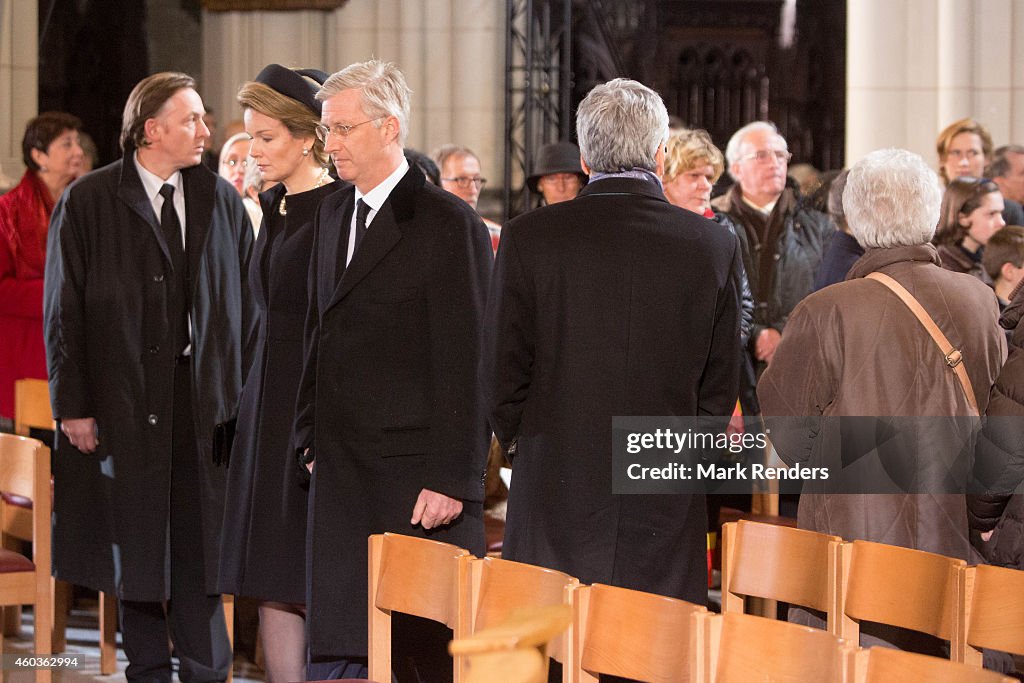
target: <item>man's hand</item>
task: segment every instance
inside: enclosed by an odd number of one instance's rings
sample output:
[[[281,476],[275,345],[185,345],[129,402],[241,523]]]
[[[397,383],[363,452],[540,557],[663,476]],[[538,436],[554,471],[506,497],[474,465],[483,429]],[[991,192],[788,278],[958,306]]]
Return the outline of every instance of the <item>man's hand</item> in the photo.
[[[61,431],[67,438],[70,444],[81,452],[87,454],[94,453],[99,443],[97,427],[94,417],[83,418],[61,419]]]
[[[411,520],[412,525],[420,524],[424,529],[430,529],[448,524],[459,516],[464,508],[461,501],[427,489],[422,489],[415,504]]]
[[[305,466],[309,473],[312,474],[314,466],[314,460],[310,460],[307,462],[305,462]],[[307,459],[310,449],[306,448],[303,452],[303,460]]]
[[[757,359],[770,364],[781,338],[781,334],[775,329],[769,327],[762,330],[757,339],[755,345],[755,355]]]

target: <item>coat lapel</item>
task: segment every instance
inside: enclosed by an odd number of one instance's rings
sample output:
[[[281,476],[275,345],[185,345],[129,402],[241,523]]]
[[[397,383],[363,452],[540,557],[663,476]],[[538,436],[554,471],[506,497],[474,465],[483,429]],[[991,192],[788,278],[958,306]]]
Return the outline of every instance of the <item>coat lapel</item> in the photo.
[[[168,247],[166,242],[158,219],[153,209],[152,204],[146,194],[134,163],[134,150],[128,150],[121,160],[121,170],[118,188],[118,198],[149,225],[169,267],[172,263]]]
[[[201,165],[182,169],[183,182],[186,204],[186,251],[190,272],[194,281],[198,272],[200,260],[205,247],[215,201],[216,177],[210,171]]]
[[[320,234],[320,249],[318,257],[321,262],[319,291],[325,295],[320,298],[321,309],[325,310],[335,299],[335,294],[339,286],[338,275],[339,269],[344,270],[344,260],[347,249],[350,211],[354,203],[354,189],[347,189],[345,198],[328,217],[322,216],[319,224]]]

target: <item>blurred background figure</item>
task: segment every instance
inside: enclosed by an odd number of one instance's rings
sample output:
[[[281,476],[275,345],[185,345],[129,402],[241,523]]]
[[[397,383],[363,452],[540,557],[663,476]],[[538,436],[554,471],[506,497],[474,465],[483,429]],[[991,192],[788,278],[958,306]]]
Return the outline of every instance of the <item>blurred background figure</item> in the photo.
[[[464,200],[477,212],[480,194],[487,181],[481,174],[481,164],[478,156],[467,147],[451,144],[447,144],[435,151],[433,157],[440,171],[441,187]],[[501,225],[487,218],[481,216],[490,234],[493,251],[496,253],[500,237]]]
[[[1024,226],[1009,225],[993,234],[986,246],[982,260],[982,264],[987,274],[992,281],[1001,312],[1007,307],[1017,286],[1024,278]]]
[[[257,196],[262,189],[262,177],[256,164],[249,154],[251,139],[247,133],[242,132],[231,136],[220,149],[218,168],[219,175],[229,181],[241,195],[255,235],[258,235],[262,218],[262,210]]]
[[[989,163],[985,169],[985,176],[990,178],[998,185],[1003,196],[1005,205],[1003,216],[1007,225],[1024,225],[1024,207],[1019,207],[1024,200],[1024,145],[1005,145],[995,150]]]
[[[83,175],[91,171],[99,165],[99,157],[97,145],[91,136],[83,130],[79,130],[79,142],[83,152],[83,157],[80,174],[78,175]]]
[[[964,118],[952,123],[939,134],[936,144],[940,165],[939,173],[946,185],[956,179],[964,176],[976,178],[992,177],[993,171],[988,170],[990,163],[994,161],[992,137],[985,126],[971,118]],[[1024,210],[1019,203],[1020,199],[1004,196],[1003,218],[1006,224],[1024,224]]]
[[[836,230],[824,252],[821,265],[815,279],[815,291],[844,280],[852,265],[864,254],[864,250],[851,233],[847,223],[843,206],[843,195],[849,170],[843,170],[831,180],[827,202],[827,210]]]
[[[965,176],[956,178],[948,184],[943,197],[939,221],[933,242],[937,247],[942,267],[951,271],[971,274],[991,286],[991,280],[982,266],[984,247],[992,236],[1005,225],[1002,217],[1003,199],[996,184],[990,179]]]
[[[542,146],[539,151],[533,174],[528,177],[526,183],[531,192],[543,195],[544,204],[550,205],[575,198],[588,179],[580,164],[580,149],[572,142],[557,142]]]
[[[404,148],[404,154],[408,162],[412,165],[417,166],[429,182],[439,187],[441,186],[440,171],[436,163],[430,156],[411,148]]]
[[[806,197],[813,195],[821,185],[821,172],[811,164],[807,163],[798,163],[789,167],[788,174],[796,183],[801,194]]]
[[[80,142],[81,121],[77,117],[61,112],[46,112],[29,121],[22,140],[23,162],[27,168],[18,185],[0,198],[0,337],[0,419],[12,421],[14,410],[14,381],[24,378],[47,378],[42,319],[43,279],[49,220],[55,203],[69,183],[82,174],[84,155]]]

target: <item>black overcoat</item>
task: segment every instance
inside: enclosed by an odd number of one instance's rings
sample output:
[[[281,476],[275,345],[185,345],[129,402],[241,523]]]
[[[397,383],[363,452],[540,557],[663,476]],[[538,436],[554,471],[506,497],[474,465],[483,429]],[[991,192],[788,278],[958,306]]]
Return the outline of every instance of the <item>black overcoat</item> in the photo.
[[[421,172],[413,166],[396,186],[372,222],[349,266],[342,273],[354,200],[354,187],[339,191],[324,199],[316,219],[306,340],[306,362],[297,406],[296,448],[314,447],[315,459],[308,524],[309,583],[307,609],[310,652],[314,656],[365,655],[367,648],[367,536],[386,531],[425,536],[481,553],[484,548],[482,513],[483,479],[489,437],[477,377],[482,319],[493,258],[487,229],[474,211],[460,199],[426,182]],[[410,524],[414,503],[423,487],[463,501],[463,514],[447,527],[426,533]]]
[[[517,439],[503,550],[505,558],[562,570],[586,583],[601,582],[705,603],[707,514],[703,495],[613,495],[612,490],[612,416],[663,416],[730,415],[738,393],[740,304],[737,284],[741,258],[736,236],[697,214],[670,205],[655,182],[631,178],[606,178],[590,182],[576,199],[523,214],[504,226],[487,311],[483,375],[488,384],[491,427],[505,448]]]
[[[130,155],[74,182],[55,206],[49,232],[44,291],[44,318],[52,408],[56,418],[95,417],[100,444],[95,454],[84,455],[59,438],[55,456],[54,573],[58,578],[108,592],[123,600],[160,601],[169,597],[168,529],[174,366],[173,273],[166,241]],[[214,440],[236,413],[242,382],[243,340],[249,338],[254,317],[244,276],[254,237],[243,206],[234,188],[201,165],[182,170],[186,203],[187,253],[192,280],[192,401],[201,471],[194,504],[201,508],[203,524],[196,532],[197,554],[201,546],[208,590],[214,594],[223,510],[224,469],[212,465]]]
[[[229,471],[220,568],[220,592],[298,605],[305,602],[305,546],[308,482],[301,479],[301,469],[291,448],[296,397],[303,364],[303,335],[308,296],[308,273],[313,241],[313,220],[321,200],[341,187],[338,183],[287,196],[287,216],[280,215],[279,207],[286,190],[282,184],[260,195],[264,220],[252,255],[249,283],[259,316],[252,364],[245,379]]]

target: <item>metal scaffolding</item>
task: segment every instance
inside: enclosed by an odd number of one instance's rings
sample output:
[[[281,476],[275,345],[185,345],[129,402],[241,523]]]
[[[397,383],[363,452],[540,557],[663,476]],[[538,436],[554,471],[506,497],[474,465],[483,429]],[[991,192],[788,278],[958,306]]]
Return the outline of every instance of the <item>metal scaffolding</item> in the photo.
[[[571,101],[572,85],[571,54],[572,0],[507,0],[507,25],[505,87],[505,109],[504,202],[505,220],[534,206],[534,196],[525,185],[525,178],[531,173],[535,154],[542,144],[570,138],[572,123]]]

